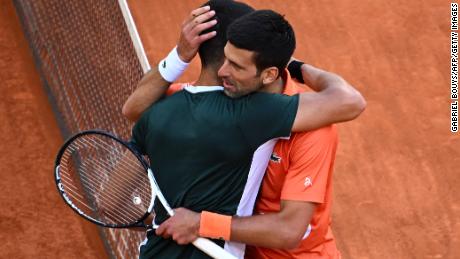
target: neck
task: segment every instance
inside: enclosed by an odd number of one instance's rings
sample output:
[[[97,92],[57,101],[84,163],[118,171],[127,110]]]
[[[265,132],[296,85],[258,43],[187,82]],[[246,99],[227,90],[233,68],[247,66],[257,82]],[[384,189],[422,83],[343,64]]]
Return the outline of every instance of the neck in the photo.
[[[222,80],[218,78],[217,72],[215,69],[207,68],[203,68],[202,66],[201,72],[198,79],[195,83],[196,86],[221,86],[222,84]]]
[[[285,80],[280,76],[279,78],[272,83],[271,84],[265,85],[259,90],[260,92],[273,93],[281,94],[284,90]]]

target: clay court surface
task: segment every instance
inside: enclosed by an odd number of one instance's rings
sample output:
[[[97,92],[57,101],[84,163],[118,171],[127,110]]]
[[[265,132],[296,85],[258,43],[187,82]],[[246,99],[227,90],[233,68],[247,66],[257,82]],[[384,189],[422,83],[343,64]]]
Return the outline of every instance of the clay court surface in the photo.
[[[460,134],[450,133],[450,82],[449,78],[450,4],[446,1],[358,0],[324,1],[284,0],[258,1],[246,1],[257,8],[269,8],[285,14],[296,30],[298,46],[295,56],[315,65],[340,74],[359,89],[368,101],[367,110],[358,120],[339,126],[340,146],[336,161],[333,219],[333,230],[344,258],[460,258],[460,196],[457,189],[460,185]],[[55,154],[63,141],[11,1],[0,0],[0,205],[0,258],[104,258],[103,245],[97,241],[97,231],[70,211],[60,199],[53,182],[53,166]],[[182,19],[202,1],[133,0],[129,2],[150,62],[155,65],[175,44]],[[182,80],[194,80],[199,68],[196,62]]]

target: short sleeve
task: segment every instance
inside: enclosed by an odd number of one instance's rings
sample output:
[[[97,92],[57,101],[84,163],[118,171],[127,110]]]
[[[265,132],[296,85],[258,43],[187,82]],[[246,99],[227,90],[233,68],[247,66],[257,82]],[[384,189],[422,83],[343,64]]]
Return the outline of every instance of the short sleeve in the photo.
[[[148,113],[147,111],[142,114],[141,118],[137,121],[133,127],[132,132],[132,137],[130,142],[142,155],[146,155],[145,141],[148,125]]]
[[[254,149],[271,139],[281,137],[286,137],[290,136],[291,131],[298,108],[299,99],[299,95],[289,96],[280,94],[254,93],[244,100],[241,110],[241,117],[239,121],[240,128],[247,140]]]
[[[326,190],[332,176],[332,173],[337,145],[337,132],[335,126],[331,126],[305,133],[297,133],[295,141],[290,151],[289,160],[289,166],[281,194],[281,199],[286,200],[309,201],[307,202],[323,203],[326,195]]]

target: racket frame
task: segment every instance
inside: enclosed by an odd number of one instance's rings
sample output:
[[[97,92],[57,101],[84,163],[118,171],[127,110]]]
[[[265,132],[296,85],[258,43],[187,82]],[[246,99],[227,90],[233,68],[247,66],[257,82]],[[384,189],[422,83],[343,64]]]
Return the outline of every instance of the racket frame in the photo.
[[[156,195],[161,194],[162,199],[166,201],[161,192],[158,192],[159,188],[147,163],[132,145],[105,131],[96,129],[94,130],[88,130],[79,132],[68,138],[58,152],[55,162],[55,181],[59,194],[70,208],[78,214],[87,220],[102,227],[115,228],[123,228],[140,227],[149,228],[150,226],[145,224],[144,221],[152,212]],[[113,224],[105,223],[91,217],[77,207],[71,200],[67,194],[63,186],[59,169],[60,169],[60,164],[62,157],[70,144],[72,144],[75,139],[85,135],[95,135],[93,134],[102,135],[116,141],[126,147],[141,163],[149,179],[151,192],[151,200],[148,208],[145,214],[141,218],[134,222],[129,224]]]

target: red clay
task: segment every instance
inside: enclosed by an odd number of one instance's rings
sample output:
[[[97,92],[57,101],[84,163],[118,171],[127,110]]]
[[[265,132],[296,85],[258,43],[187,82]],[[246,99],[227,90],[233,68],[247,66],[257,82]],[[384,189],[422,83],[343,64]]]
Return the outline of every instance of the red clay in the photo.
[[[341,75],[358,88],[368,100],[368,108],[358,120],[339,126],[341,141],[337,157],[335,176],[335,196],[333,214],[333,229],[344,258],[456,258],[460,253],[460,203],[456,188],[460,187],[458,164],[460,160],[460,134],[450,134],[449,77],[450,7],[449,2],[433,0],[421,2],[415,0],[373,1],[359,1],[249,0],[250,4],[257,8],[270,8],[285,14],[296,30],[298,46],[296,57]],[[1,81],[0,120],[0,183],[2,208],[0,212],[0,258],[48,257],[85,258],[100,257],[102,247],[91,242],[97,236],[90,225],[86,224],[64,206],[55,189],[51,175],[54,156],[62,140],[33,64],[31,56],[10,1],[0,0],[0,77]],[[136,0],[129,2],[151,63],[155,64],[174,46],[183,17],[203,1]],[[199,70],[199,64],[197,60],[182,80],[194,80]]]
[[[57,192],[53,179],[53,165],[55,155],[62,141],[56,122],[36,71],[30,51],[20,26],[12,1],[0,0],[0,80],[1,84],[0,117],[0,190],[1,194],[0,227],[0,258],[104,258],[104,251],[94,227],[77,216],[64,204]]]

